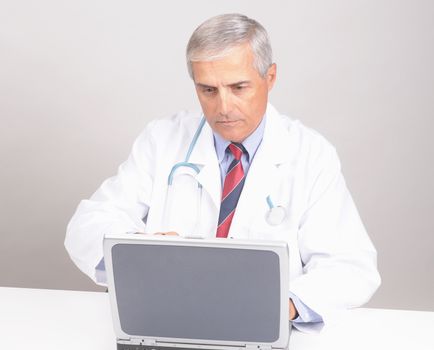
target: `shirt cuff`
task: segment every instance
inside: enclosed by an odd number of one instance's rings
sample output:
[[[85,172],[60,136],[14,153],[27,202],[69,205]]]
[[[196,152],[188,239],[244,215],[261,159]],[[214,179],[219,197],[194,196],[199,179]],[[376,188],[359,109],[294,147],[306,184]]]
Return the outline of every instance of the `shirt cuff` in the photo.
[[[99,284],[105,284],[107,283],[107,279],[105,267],[104,258],[102,258],[100,262],[98,264],[95,269],[95,274],[96,282]]]
[[[300,323],[314,323],[323,322],[323,320],[321,316],[307,306],[295,295],[293,293],[289,292],[289,297],[292,301],[298,313],[298,317],[291,321],[295,324]]]

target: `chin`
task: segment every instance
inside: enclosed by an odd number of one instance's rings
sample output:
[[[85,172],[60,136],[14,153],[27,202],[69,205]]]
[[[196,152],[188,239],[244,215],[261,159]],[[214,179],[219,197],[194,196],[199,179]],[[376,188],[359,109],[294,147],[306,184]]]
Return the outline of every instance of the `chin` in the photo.
[[[229,128],[222,127],[215,130],[222,138],[228,141],[240,143],[246,139],[247,137],[245,132],[241,132],[239,125],[238,128],[233,128],[233,130],[229,130]]]

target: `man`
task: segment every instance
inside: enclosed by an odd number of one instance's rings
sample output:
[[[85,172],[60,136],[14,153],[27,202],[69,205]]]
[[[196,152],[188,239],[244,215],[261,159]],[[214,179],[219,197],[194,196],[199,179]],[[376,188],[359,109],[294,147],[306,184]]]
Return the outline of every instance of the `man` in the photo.
[[[266,31],[259,23],[242,15],[230,14],[210,18],[195,30],[187,46],[187,64],[207,123],[201,124],[202,114],[182,112],[170,118],[151,122],[135,142],[130,157],[122,164],[116,177],[106,180],[90,200],[82,201],[68,226],[65,244],[70,255],[79,268],[98,283],[104,284],[103,235],[109,233],[131,233],[198,235],[205,237],[286,240],[290,248],[290,266],[289,317],[297,328],[304,330],[320,328],[342,310],[364,304],[379,286],[380,280],[376,267],[376,252],[364,229],[340,171],[340,164],[334,148],[319,134],[280,114],[268,102],[268,94],[276,81],[276,65],[272,61],[271,49]]]

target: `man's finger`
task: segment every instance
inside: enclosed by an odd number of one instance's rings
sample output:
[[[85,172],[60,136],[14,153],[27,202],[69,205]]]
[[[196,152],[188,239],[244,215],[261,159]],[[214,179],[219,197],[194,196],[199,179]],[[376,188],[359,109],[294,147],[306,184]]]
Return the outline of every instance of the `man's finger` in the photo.
[[[160,232],[154,233],[154,235],[173,236],[179,236],[176,232],[172,231],[168,231],[170,232]]]

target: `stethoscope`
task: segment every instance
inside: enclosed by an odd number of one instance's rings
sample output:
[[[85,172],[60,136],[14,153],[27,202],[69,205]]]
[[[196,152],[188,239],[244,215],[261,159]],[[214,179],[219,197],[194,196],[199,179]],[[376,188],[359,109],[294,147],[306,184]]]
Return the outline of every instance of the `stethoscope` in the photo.
[[[189,162],[190,157],[205,124],[206,120],[204,116],[203,116],[191,141],[187,152],[184,161],[174,164],[169,173],[164,212],[165,222],[168,222],[170,217],[172,198],[172,190],[175,174],[179,168],[188,168],[193,170],[196,175],[200,172],[200,168],[196,164]],[[286,215],[286,211],[284,207],[280,205],[277,206],[273,203],[270,195],[267,195],[266,200],[269,209],[265,216],[266,222],[272,226],[279,226],[285,219]],[[197,220],[196,223],[199,224],[201,216],[202,192],[202,186],[198,181],[197,202],[199,204],[196,209],[196,216]]]

